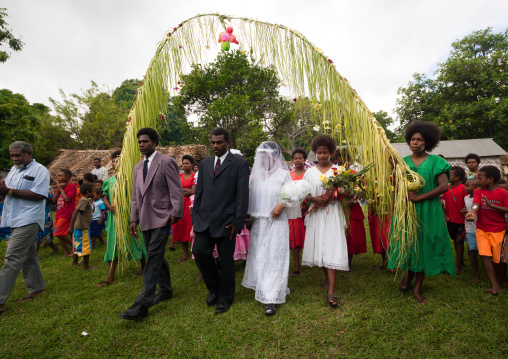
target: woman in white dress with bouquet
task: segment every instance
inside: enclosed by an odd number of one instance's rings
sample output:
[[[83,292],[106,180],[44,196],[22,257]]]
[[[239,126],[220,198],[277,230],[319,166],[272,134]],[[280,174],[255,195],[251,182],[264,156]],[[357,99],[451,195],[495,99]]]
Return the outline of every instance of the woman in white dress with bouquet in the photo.
[[[289,292],[288,283],[289,261],[289,228],[288,219],[295,218],[300,213],[299,204],[309,192],[309,187],[305,184],[306,190],[297,189],[298,194],[292,191],[292,198],[299,197],[295,200],[288,200],[288,192],[287,188],[293,185],[287,165],[279,147],[276,143],[268,141],[261,144],[257,149],[251,175],[249,206],[249,214],[253,223],[250,234],[251,238],[246,267],[242,285],[255,291],[255,299],[265,305],[265,315],[272,315],[276,313],[276,305],[285,303],[285,297]]]
[[[332,198],[331,193],[323,187],[322,177],[331,177],[333,164],[330,160],[336,149],[336,143],[331,137],[324,135],[314,138],[311,147],[318,160],[318,164],[314,167],[308,169],[302,179],[311,185],[311,191],[306,200],[312,203],[305,220],[306,229],[305,242],[302,258],[302,265],[323,267],[325,278],[324,288],[328,291],[327,298],[327,303],[334,308],[338,306],[338,299],[335,293],[336,270],[349,271],[348,255],[345,231],[347,226],[341,204],[338,200]]]

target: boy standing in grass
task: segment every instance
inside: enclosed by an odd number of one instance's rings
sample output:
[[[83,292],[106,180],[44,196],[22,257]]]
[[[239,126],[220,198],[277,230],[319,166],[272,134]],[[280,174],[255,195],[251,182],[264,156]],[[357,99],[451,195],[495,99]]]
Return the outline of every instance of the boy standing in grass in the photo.
[[[471,262],[474,277],[473,281],[480,282],[480,277],[479,277],[477,256],[478,254],[478,249],[476,241],[476,220],[472,221],[465,221],[466,240],[468,247],[468,255]],[[473,202],[473,195],[474,191],[478,188],[478,181],[476,177],[472,177],[466,181],[465,186],[465,191],[467,195],[464,198],[464,203],[465,207],[462,212],[464,216],[465,215],[472,210]]]
[[[484,291],[496,295],[502,292],[501,283],[500,281],[505,270],[506,264],[501,264],[500,261],[501,248],[507,227],[505,216],[508,211],[508,191],[498,187],[497,183],[501,178],[500,170],[494,166],[484,166],[479,171],[477,176],[479,188],[474,191],[473,205],[471,211],[467,213],[466,220],[471,221],[475,221],[475,215],[477,215],[477,226],[476,237],[478,249],[482,262],[488,277],[491,284],[491,288]]]
[[[453,166],[450,171],[449,188],[443,195],[445,218],[447,225],[449,236],[453,240],[456,253],[456,263],[455,268],[456,274],[461,274],[461,269],[464,264],[464,240],[463,235],[465,218],[461,211],[464,206],[464,197],[466,196],[465,187],[462,182],[466,175],[464,169],[459,166]]]
[[[79,257],[83,256],[83,270],[94,269],[89,266],[89,257],[91,253],[92,246],[90,232],[90,226],[92,219],[92,206],[89,200],[95,197],[94,185],[90,183],[83,183],[80,189],[82,196],[75,210],[72,215],[70,226],[68,230],[68,235],[73,237],[73,251],[74,253],[73,266],[78,266]]]
[[[61,169],[57,175],[57,181],[58,185],[55,194],[51,200],[53,204],[57,204],[57,210],[55,216],[54,230],[53,235],[58,238],[64,252],[64,257],[73,256],[67,245],[72,245],[72,242],[68,234],[71,218],[76,206],[76,198],[77,188],[71,181],[72,174],[70,170],[66,169]]]
[[[90,231],[92,239],[92,247],[96,247],[95,246],[96,241],[98,238],[101,244],[106,244],[105,243],[102,237],[102,231],[104,227],[103,222],[104,224],[106,208],[102,199],[103,193],[101,189],[95,189],[93,199],[94,197],[92,219],[90,227]]]

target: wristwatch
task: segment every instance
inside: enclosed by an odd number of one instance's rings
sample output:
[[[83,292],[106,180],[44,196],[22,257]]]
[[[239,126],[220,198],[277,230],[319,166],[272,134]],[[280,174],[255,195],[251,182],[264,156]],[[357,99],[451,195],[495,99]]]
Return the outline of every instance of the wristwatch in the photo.
[[[10,191],[7,193],[7,194],[11,196],[13,195],[13,189],[12,188],[8,190]]]

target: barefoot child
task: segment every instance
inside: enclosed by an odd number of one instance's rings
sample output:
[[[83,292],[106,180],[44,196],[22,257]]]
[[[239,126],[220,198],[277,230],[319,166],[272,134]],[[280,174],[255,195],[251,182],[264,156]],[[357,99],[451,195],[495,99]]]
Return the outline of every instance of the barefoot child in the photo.
[[[82,196],[74,212],[73,212],[68,233],[69,237],[73,235],[73,251],[74,253],[73,266],[78,266],[79,257],[83,256],[83,270],[93,269],[89,265],[89,257],[91,253],[92,246],[90,232],[90,226],[92,219],[92,207],[90,200],[95,196],[94,189],[94,185],[90,183],[83,183],[80,189]]]
[[[464,197],[466,196],[465,187],[462,182],[466,175],[464,169],[459,166],[453,166],[450,171],[449,187],[447,192],[444,193],[442,197],[444,202],[445,221],[447,222],[447,227],[449,235],[453,242],[456,253],[456,259],[455,270],[456,274],[461,274],[461,269],[463,265],[464,251],[464,240],[463,236],[464,226],[464,217],[461,211],[464,206]]]
[[[75,198],[76,198],[77,189],[75,185],[70,182],[72,175],[71,171],[67,169],[62,169],[58,172],[56,180],[58,184],[57,189],[52,199],[51,198],[52,203],[57,205],[57,210],[55,216],[54,230],[53,235],[58,238],[64,252],[64,257],[73,256],[67,245],[72,245],[72,242],[68,235],[68,231],[70,224],[71,218],[76,206]]]
[[[485,270],[491,284],[491,288],[484,291],[495,295],[502,292],[500,280],[505,270],[506,263],[500,263],[500,252],[507,226],[505,215],[508,211],[508,191],[498,187],[497,183],[501,178],[500,170],[494,166],[484,166],[479,170],[477,175],[479,188],[474,191],[473,205],[471,211],[467,213],[466,220],[473,221],[477,217],[477,226],[476,235],[478,250]]]
[[[90,232],[92,239],[92,248],[95,247],[96,240],[99,239],[101,244],[105,244],[105,243],[102,237],[102,233],[104,226],[106,208],[102,199],[103,193],[101,189],[95,189],[93,198],[94,200],[93,204],[93,208],[92,221],[90,225]]]
[[[476,241],[476,220],[472,221],[465,221],[466,240],[468,247],[468,255],[471,262],[474,277],[473,281],[479,282],[480,280],[478,269],[478,260],[477,262],[478,249]],[[472,177],[466,181],[465,186],[465,191],[467,195],[464,199],[464,203],[465,207],[462,212],[464,216],[471,211],[473,203],[473,195],[474,191],[478,188],[478,181],[476,177]]]

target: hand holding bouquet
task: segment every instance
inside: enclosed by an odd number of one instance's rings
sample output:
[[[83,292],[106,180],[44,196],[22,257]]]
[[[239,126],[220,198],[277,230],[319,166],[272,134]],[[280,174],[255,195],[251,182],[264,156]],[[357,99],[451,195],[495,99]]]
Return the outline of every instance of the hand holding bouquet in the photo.
[[[361,200],[366,198],[366,190],[367,184],[365,180],[365,173],[369,171],[374,165],[370,164],[358,172],[351,169],[347,170],[342,166],[332,166],[332,176],[328,177],[322,175],[321,180],[324,188],[332,190],[333,198],[338,198],[336,199],[344,198],[349,201],[358,202]]]

